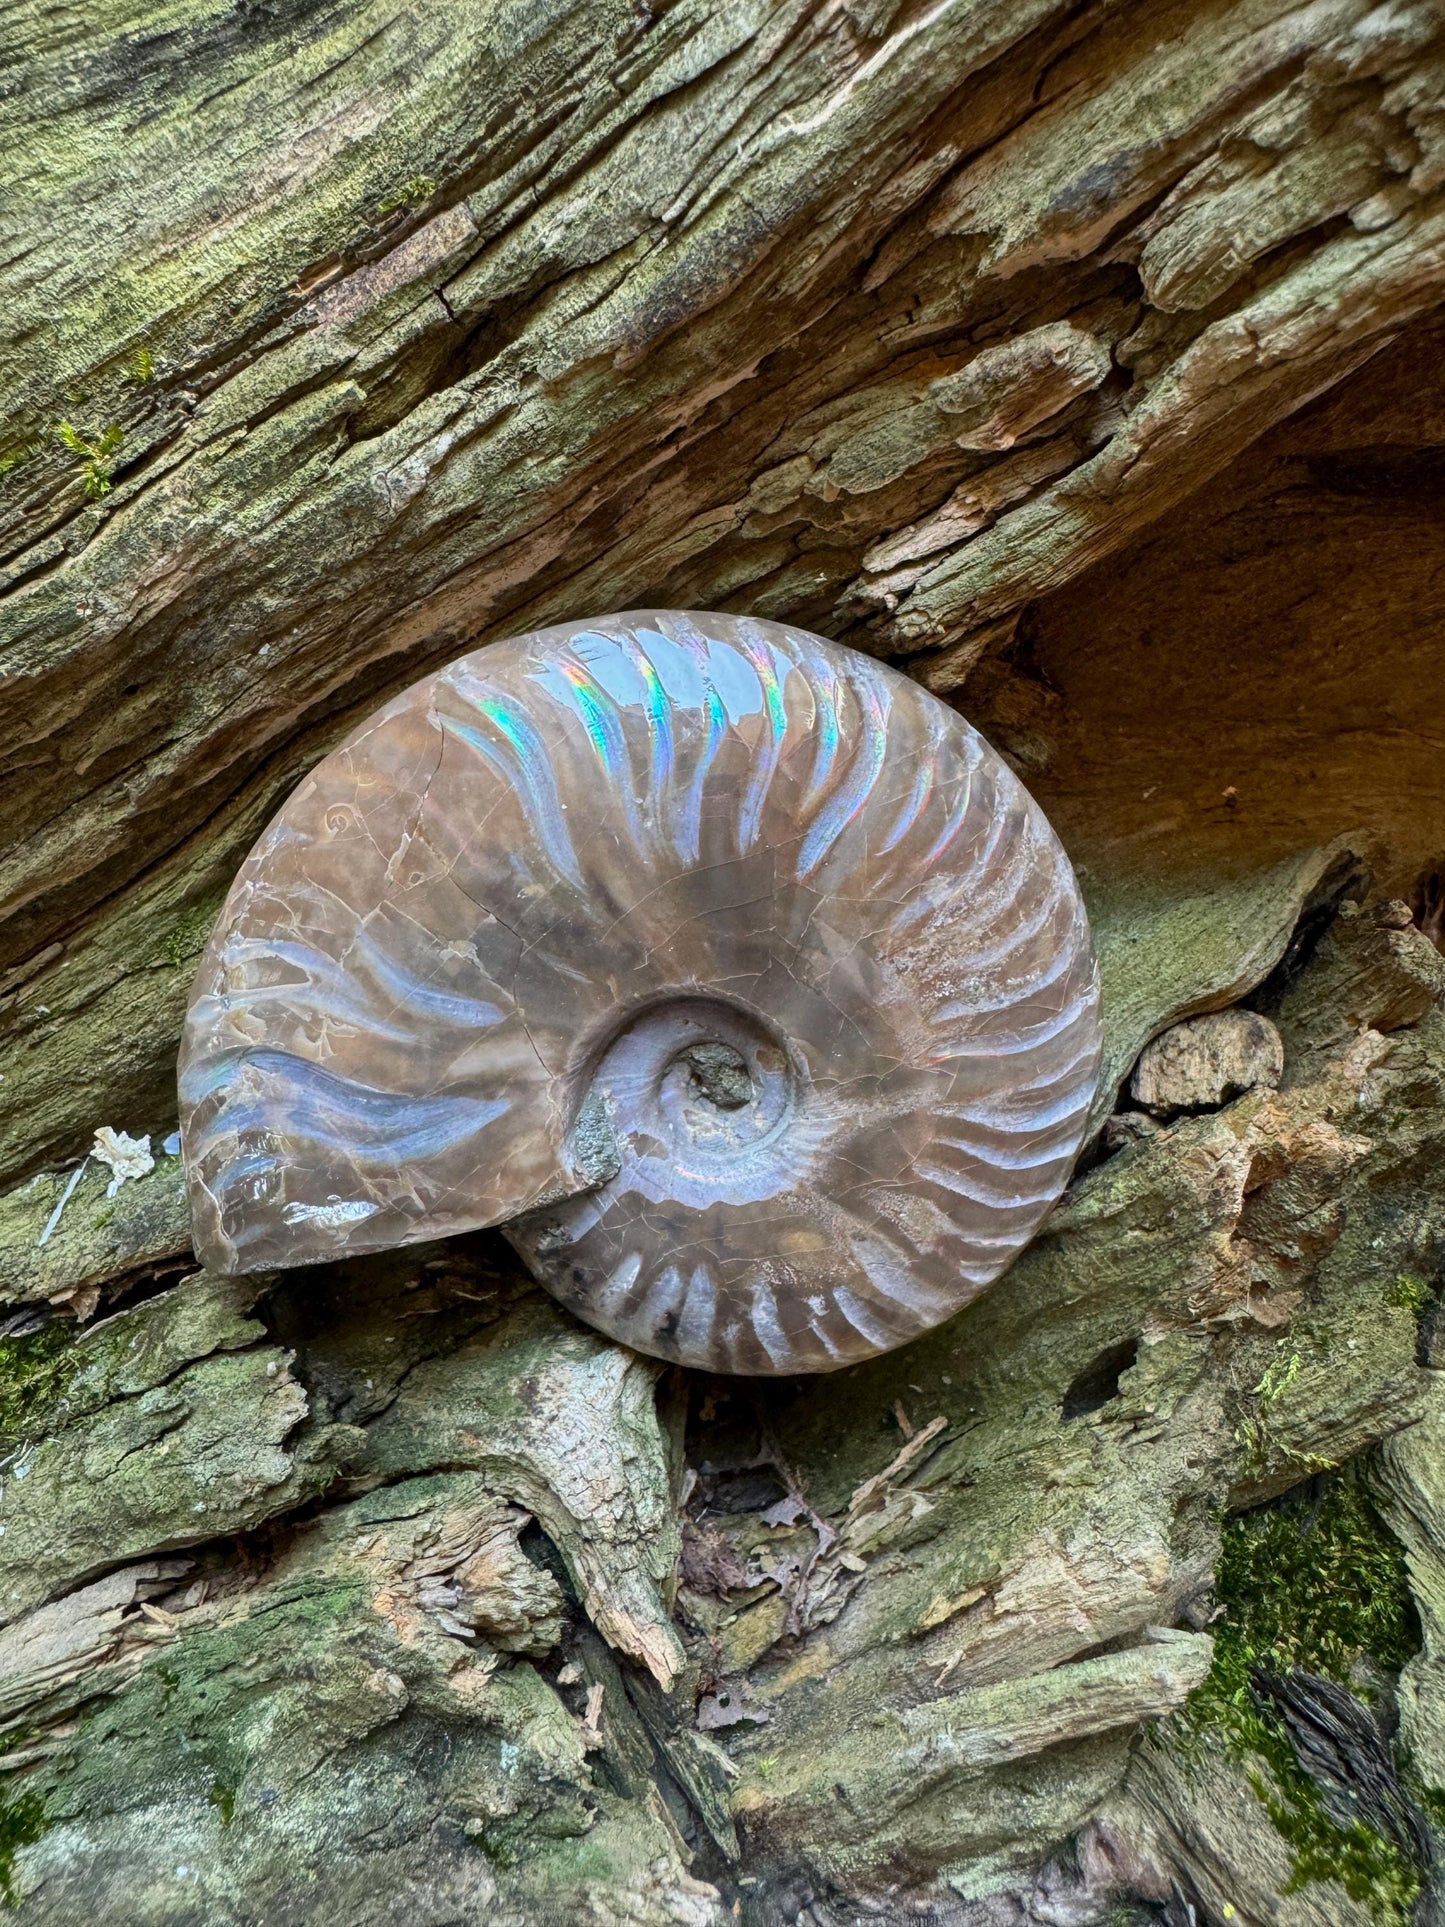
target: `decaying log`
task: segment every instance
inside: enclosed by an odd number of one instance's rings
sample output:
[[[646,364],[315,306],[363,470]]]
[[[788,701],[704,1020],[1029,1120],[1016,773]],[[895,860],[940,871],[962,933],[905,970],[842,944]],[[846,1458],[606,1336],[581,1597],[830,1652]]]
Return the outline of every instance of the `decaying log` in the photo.
[[[11,1340],[13,1459],[0,1503],[9,1627],[0,1639],[13,1786],[43,1803],[44,1827],[14,1862],[26,1910],[42,1921],[98,1908],[128,1918],[153,1891],[164,1916],[309,1918],[315,1905],[365,1918],[651,1919],[808,1919],[1105,1920],[1120,1904],[1230,1904],[1244,1922],[1366,1921],[1370,1909],[1314,1877],[1281,1914],[1269,1894],[1295,1863],[1267,1814],[1268,1774],[1207,1727],[1137,1750],[1140,1724],[1178,1711],[1209,1673],[1220,1504],[1252,1506],[1387,1439],[1378,1487],[1409,1548],[1428,1639],[1401,1688],[1418,1785],[1437,1785],[1433,1573],[1441,1541],[1429,1494],[1437,1375],[1417,1362],[1445,1221],[1429,1174],[1445,1147],[1445,1014],[1383,1032],[1365,1028],[1287,1059],[1281,1083],[1162,1127],[1089,1170],[1002,1288],[908,1351],[831,1378],[755,1389],[733,1380],[654,1391],[654,1371],[572,1325],[502,1269],[486,1237],[255,1285],[187,1280],[103,1316],[58,1352]],[[1273,1006],[1285,1035],[1355,984],[1327,935]],[[1199,928],[1196,987],[1257,941],[1258,884]],[[108,1532],[92,1564],[55,1525],[66,1496]],[[261,1382],[294,1403],[275,1447],[246,1403]],[[276,1462],[237,1485],[218,1440]],[[557,1551],[537,1567],[517,1546],[529,1513]],[[218,1365],[200,1434],[186,1387]],[[363,1884],[353,1863],[380,1825],[386,1842]],[[679,1516],[695,1544],[674,1598]],[[298,1477],[326,1486],[322,1511],[299,1506]]]
[[[1445,1514],[1441,1494],[1445,1105],[1439,496],[1445,24],[1432,0],[886,0],[464,5],[399,13],[365,0],[290,0],[59,12],[22,1],[11,29],[27,78],[0,96],[6,244],[0,511],[0,1888],[35,1922],[666,1923],[920,1921],[951,1927],[1348,1927],[1432,1920],[1445,1820]],[[174,1051],[192,965],[239,858],[298,776],[385,697],[465,649],[543,621],[644,604],[728,608],[792,620],[901,663],[985,729],[1049,810],[1080,872],[1098,945],[1108,1037],[1093,1147],[1044,1233],[992,1294],[906,1352],[831,1378],[763,1386],[666,1374],[574,1325],[488,1236],[279,1277],[224,1282],[196,1271],[172,1133]],[[1347,1489],[1350,1527],[1400,1580],[1390,1637],[1236,1665],[1253,1603],[1229,1575],[1240,1521],[1296,1521],[1299,1545]],[[1283,1069],[1139,1110],[1123,1094],[1152,1040],[1217,1014],[1282,1042]],[[92,1151],[102,1126],[149,1138],[154,1167],[119,1184]],[[1369,1806],[1319,1738],[1331,1719],[1388,1790]],[[1337,1582],[1303,1553],[1290,1581],[1311,1613]]]
[[[425,28],[352,0],[315,11],[200,9],[181,26],[16,23],[34,58],[28,86],[7,105],[15,242],[0,373],[10,397],[5,492],[7,678],[0,688],[7,1080],[0,1088],[0,1159],[17,1175],[78,1152],[121,1094],[134,1122],[165,1123],[171,1050],[192,957],[241,854],[297,775],[386,693],[489,636],[589,608],[655,602],[779,613],[888,654],[944,646],[967,662],[1201,488],[1253,440],[1369,359],[1439,302],[1442,35],[1436,8],[1338,0],[1094,6],[959,0],[927,10],[679,4],[656,16],[608,3],[506,16],[452,10]],[[1226,841],[1274,859],[1357,820],[1313,815],[1304,773],[1358,716],[1326,701],[1291,752],[1301,781],[1282,813]],[[1433,685],[1400,676],[1394,713],[1354,754],[1398,755],[1404,718],[1432,715]],[[1036,761],[1048,732],[999,716],[995,733]],[[1380,555],[1382,586],[1418,565],[1405,529]],[[1406,394],[1435,363],[1428,341],[1392,386]],[[1258,761],[1231,719],[1239,763],[1215,797]],[[1430,435],[1417,403],[1392,440]]]

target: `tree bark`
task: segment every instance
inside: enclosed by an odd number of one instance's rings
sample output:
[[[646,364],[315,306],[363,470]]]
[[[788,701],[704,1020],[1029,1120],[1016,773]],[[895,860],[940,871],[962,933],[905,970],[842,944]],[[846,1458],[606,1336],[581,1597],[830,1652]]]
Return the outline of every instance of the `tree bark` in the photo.
[[[1439,1473],[1445,1073],[1440,532],[1445,22],[1433,4],[1203,0],[498,5],[398,12],[366,0],[266,0],[65,14],[22,0],[11,33],[26,79],[8,94],[0,822],[0,1304],[0,1719],[0,1881],[35,1921],[985,1922],[1426,1920],[1445,1795],[1445,1542]],[[986,730],[1048,809],[1082,875],[1104,971],[1107,1062],[1094,1148],[1045,1233],[993,1292],[930,1339],[861,1370],[780,1386],[669,1377],[568,1322],[486,1236],[268,1282],[197,1274],[174,1157],[114,1191],[89,1147],[103,1124],[162,1142],[174,1126],[173,1057],[192,964],[243,852],[301,773],[390,693],[487,639],[593,610],[651,605],[733,609],[790,620],[902,663]],[[1283,1038],[1282,1080],[1162,1117],[1126,1094],[1143,1047],[1184,1018],[1248,1002]],[[1365,1570],[1380,1612],[1340,1631],[1325,1608]]]

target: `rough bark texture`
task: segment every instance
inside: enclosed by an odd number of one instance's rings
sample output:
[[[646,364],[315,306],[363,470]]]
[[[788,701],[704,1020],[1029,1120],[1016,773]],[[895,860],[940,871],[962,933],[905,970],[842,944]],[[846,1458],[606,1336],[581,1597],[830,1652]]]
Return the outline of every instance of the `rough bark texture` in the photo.
[[[1445,1202],[1445,1075],[1440,493],[1445,20],[1429,0],[1211,0],[483,4],[399,11],[357,0],[55,9],[20,1],[7,22],[5,280],[0,838],[0,1431],[0,1885],[37,1922],[662,1922],[1221,1923],[1289,1927],[1430,1919],[1445,1792]],[[165,1138],[188,971],[238,859],[297,776],[384,696],[468,648],[536,622],[649,602],[779,615],[906,664],[982,726],[1047,807],[1080,869],[1101,950],[1109,1044],[1095,1150],[1044,1234],[992,1294],[906,1353],[829,1379],[766,1386],[669,1376],[569,1323],[485,1236],[268,1282],[196,1274],[174,1158],[115,1191],[87,1149],[101,1124]],[[1283,1074],[1182,1107],[1121,1097],[1146,1045],[1180,1019],[1247,1003],[1279,1031]]]

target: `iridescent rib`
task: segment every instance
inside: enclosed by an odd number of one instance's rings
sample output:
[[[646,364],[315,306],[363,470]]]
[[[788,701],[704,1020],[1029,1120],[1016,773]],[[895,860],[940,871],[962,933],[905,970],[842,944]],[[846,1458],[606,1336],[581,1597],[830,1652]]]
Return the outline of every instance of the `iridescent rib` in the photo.
[[[745,624],[739,646],[758,678],[768,725],[768,740],[755,753],[755,762],[739,813],[738,846],[741,852],[749,851],[757,841],[764,804],[780,758],[787,729],[787,718],[776,668],[769,650],[749,635]]]
[[[529,721],[497,700],[484,698],[476,705],[499,732],[513,754],[509,757],[480,730],[449,716],[442,717],[444,729],[482,756],[509,783],[534,825],[555,871],[580,889],[585,888],[543,746]]]
[[[807,832],[799,852],[797,874],[800,881],[809,879],[865,805],[884,764],[887,742],[887,705],[869,682],[856,691],[864,719],[863,735],[847,778]]]

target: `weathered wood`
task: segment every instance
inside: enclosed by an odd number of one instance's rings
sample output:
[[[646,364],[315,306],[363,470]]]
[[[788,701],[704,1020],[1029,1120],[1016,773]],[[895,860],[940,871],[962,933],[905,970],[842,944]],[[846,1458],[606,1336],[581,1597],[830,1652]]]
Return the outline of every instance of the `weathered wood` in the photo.
[[[165,1908],[271,1907],[302,1873],[289,1828],[324,1829],[342,1854],[310,1862],[325,1904],[382,1920],[416,1904],[423,1842],[452,1827],[433,1872],[437,1907],[485,1903],[522,1921],[568,1919],[607,1892],[646,1919],[721,1920],[732,1892],[764,1920],[793,1893],[895,1910],[951,1893],[965,1921],[983,1898],[1065,1878],[1038,1866],[1101,1807],[1134,1859],[1095,1888],[1098,1907],[1167,1890],[1168,1869],[1228,1882],[1239,1919],[1263,1926],[1268,1879],[1293,1864],[1235,1757],[1201,1735],[1224,1800],[1251,1803],[1248,1827],[1214,1837],[1223,1872],[1190,1857],[1213,1810],[1172,1767],[1126,1780],[1137,1721],[1179,1705],[1205,1672],[1220,1494],[1252,1504],[1411,1426],[1433,1407],[1435,1374],[1416,1363],[1421,1292],[1399,1288],[1445,1237],[1432,1171],[1445,1147],[1445,1017],[1385,1035],[1369,1030],[1287,1063],[1283,1085],[1167,1126],[1092,1170],[998,1292],[908,1351],[833,1378],[758,1391],[720,1380],[695,1397],[686,1443],[674,1402],[653,1409],[652,1373],[533,1298],[489,1282],[485,1241],[293,1276],[262,1303],[293,1353],[269,1351],[249,1317],[214,1322],[241,1287],[187,1283],[118,1314],[18,1377],[10,1424],[52,1459],[87,1454],[83,1517],[112,1519],[98,1565],[71,1557],[64,1529],[36,1546],[55,1503],[11,1471],[3,1508],[20,1529],[9,1583],[30,1586],[0,1654],[19,1785],[43,1790],[48,1829],[17,1861],[28,1910],[41,1920],[127,1900],[167,1866]],[[319,1524],[288,1521],[297,1496],[282,1484],[250,1517],[273,1516],[271,1535],[219,1541],[191,1497],[229,1490],[186,1423],[165,1433],[170,1468],[139,1508],[105,1441],[146,1418],[149,1385],[182,1388],[220,1344],[299,1388],[290,1452],[312,1464],[329,1430],[348,1439]],[[449,1766],[418,1769],[369,1913],[348,1884],[343,1843],[369,1819],[366,1760],[428,1757],[440,1729],[456,1734]],[[498,1499],[527,1507],[557,1546],[577,1600],[560,1620],[545,1574],[483,1577],[475,1562]],[[206,1737],[178,1783],[157,1685],[174,1678]],[[260,1442],[242,1384],[214,1386],[205,1438]],[[684,1562],[674,1619],[668,1607],[679,1497],[713,1552]],[[1316,1013],[1341,974],[1323,945],[1289,994]],[[1429,1657],[1410,1674],[1421,1736],[1439,1716]],[[1315,1880],[1290,1918],[1354,1920]],[[1200,921],[1198,977],[1220,970],[1219,928]],[[648,1881],[639,1889],[623,1836],[648,1839]],[[683,1791],[673,1812],[650,1805],[655,1774]],[[138,1554],[186,1552],[168,1584]]]
[[[1255,1012],[1225,1011],[1194,1018],[1163,1032],[1147,1046],[1133,1072],[1128,1089],[1135,1101],[1161,1116],[1215,1108],[1251,1089],[1277,1086],[1283,1067],[1283,1047],[1277,1030],[1268,1019]]]
[[[8,1042],[0,1137],[10,1173],[76,1150],[120,1098],[160,1121],[187,960],[236,861],[290,782],[381,695],[489,635],[589,607],[657,600],[785,614],[886,652],[1001,630],[1033,598],[1078,578],[1439,300],[1439,17],[1428,3],[1380,14],[1360,0],[1082,8],[954,0],[927,13],[679,5],[654,18],[617,7],[453,12],[421,31],[360,3],[253,16],[201,5],[163,28],[102,11],[64,29],[16,23],[34,51],[27,88],[6,107],[13,230],[9,344],[0,354],[11,449],[0,803]]]
[[[0,96],[6,303],[0,469],[0,1469],[0,1878],[35,1921],[683,1923],[934,1919],[948,1927],[1230,1918],[1252,1927],[1398,1921],[1428,1869],[1373,1833],[1346,1867],[1285,1832],[1259,1728],[1223,1723],[1209,1649],[1224,1521],[1375,1449],[1374,1489],[1407,1550],[1425,1639],[1397,1682],[1362,1648],[1348,1685],[1402,1712],[1401,1785],[1422,1830],[1445,1817],[1437,1491],[1445,1023],[1428,880],[1414,927],[1396,905],[1445,853],[1438,555],[1445,24],[1432,0],[964,0],[497,3],[398,14],[364,0],[49,11],[22,0],[7,26],[28,70]],[[488,1238],[238,1286],[194,1273],[174,1158],[173,1053],[192,966],[233,869],[288,787],[364,713],[439,662],[530,623],[647,602],[775,614],[891,657],[967,709],[1045,802],[1079,868],[1098,940],[1108,1031],[1100,1127],[1151,1037],[1250,998],[1285,1040],[1281,1084],[1149,1129],[1115,1118],[1044,1234],[996,1290],[921,1345],[848,1374],[785,1387],[663,1378],[543,1302]],[[86,1154],[99,1125],[152,1135],[157,1167],[115,1193]]]

